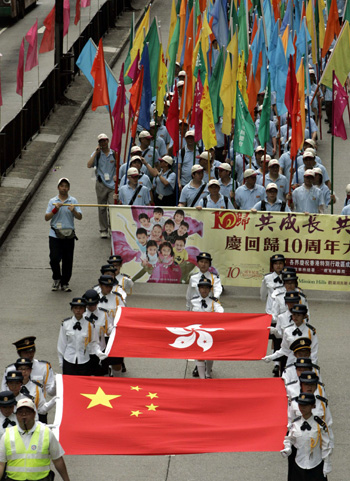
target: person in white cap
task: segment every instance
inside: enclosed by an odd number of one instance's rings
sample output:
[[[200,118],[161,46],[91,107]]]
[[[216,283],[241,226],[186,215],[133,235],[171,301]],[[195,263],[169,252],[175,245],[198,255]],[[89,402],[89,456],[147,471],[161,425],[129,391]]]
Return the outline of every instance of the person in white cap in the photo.
[[[206,184],[203,180],[203,176],[204,170],[199,164],[192,165],[191,172],[192,180],[182,188],[178,207],[196,207],[199,203],[202,198],[207,195]]]
[[[313,185],[313,180],[315,176],[314,170],[310,169],[305,171],[304,176],[304,183],[299,187],[294,190],[292,194],[292,210],[296,212],[315,213],[324,213],[325,203],[321,190]]]
[[[64,451],[54,434],[46,425],[35,420],[36,412],[34,403],[29,399],[21,399],[17,404],[16,416],[18,425],[7,428],[5,433],[0,440],[0,479],[6,470],[6,480],[25,480],[48,481],[53,479],[53,474],[50,470],[51,459],[56,469],[64,481],[70,481],[65,462],[63,458]]]
[[[149,206],[151,201],[149,189],[139,183],[139,179],[140,175],[138,169],[134,167],[129,167],[127,174],[127,184],[122,184],[119,189],[119,203],[123,205],[137,205],[139,206],[144,205]]]
[[[278,186],[278,200],[285,201],[287,194],[289,190],[289,186],[286,177],[280,173],[280,165],[277,159],[271,159],[268,164],[268,171],[265,176],[265,180],[264,187],[268,184],[273,183]],[[259,176],[257,179],[257,183],[263,185],[263,176]]]
[[[66,292],[71,292],[69,285],[72,273],[75,241],[76,238],[74,220],[82,220],[82,213],[80,207],[75,204],[78,204],[77,199],[69,195],[70,185],[69,179],[65,178],[60,178],[57,185],[58,191],[58,195],[50,199],[45,216],[45,221],[50,221],[49,245],[50,253],[50,264],[53,282],[52,287],[52,291],[62,290]]]
[[[210,151],[205,151],[201,153],[198,157],[198,163],[203,167],[204,171],[203,178],[204,182],[208,183],[210,179],[216,179],[215,170],[218,166],[217,161],[214,160],[214,156],[212,155],[212,151],[208,150]],[[208,170],[210,166],[210,172],[209,174]]]
[[[144,172],[147,172],[147,167],[142,163],[144,159],[142,159],[141,154],[139,151],[139,155],[133,155],[130,160],[129,164],[129,168],[135,168],[137,169],[139,173],[139,177],[138,184],[144,186],[149,190],[153,189],[152,188],[152,183],[149,176]],[[120,187],[126,185],[127,179],[126,171],[125,173],[120,180]]]
[[[220,193],[224,196],[228,197],[230,200],[232,196],[233,198],[233,181],[231,175],[232,169],[230,164],[225,162],[222,162],[218,168],[219,181],[220,187]],[[234,184],[234,190],[236,190],[239,186],[239,185],[235,179]]]
[[[315,159],[316,157],[316,151],[311,148],[307,148],[303,154],[303,166],[299,167],[297,173],[299,175],[294,174],[292,181],[293,186],[300,186],[303,182],[304,172],[313,168],[318,167],[322,170],[323,174],[323,180],[327,186],[331,189],[331,184],[328,173],[326,169],[322,164],[318,164]]]
[[[237,209],[246,210],[250,210],[258,202],[265,199],[266,196],[265,189],[262,185],[256,184],[256,179],[257,173],[252,169],[246,169],[244,172],[244,177],[245,183],[238,188],[235,193],[235,197],[234,204]]]
[[[341,214],[343,215],[347,215],[348,214],[343,214],[344,208],[350,204],[350,185],[349,183],[346,187],[346,196],[344,202],[344,207]]]
[[[131,159],[135,156],[142,157],[142,150],[140,146],[135,146],[131,147],[130,154],[129,166],[127,162],[126,162],[121,165],[119,169],[119,178],[121,185],[126,182],[122,182],[123,177],[125,181],[125,176],[128,168],[132,166],[137,167],[136,165],[131,165]],[[140,172],[147,174],[148,172],[146,166],[141,163],[141,167]]]
[[[159,136],[157,127],[157,134],[156,131],[156,124],[155,120],[151,120],[150,122],[150,126],[149,131],[153,138],[154,139],[155,134],[156,136],[156,148],[158,151],[160,157],[164,157],[163,156],[168,154],[168,150],[166,146],[165,142],[162,137]],[[154,144],[152,141],[152,145],[154,148]]]
[[[151,144],[152,136],[148,131],[144,130],[139,133],[140,148],[141,146],[142,152],[141,156],[144,160],[143,163],[147,168],[147,164],[154,166],[152,162],[157,163],[159,157],[159,153],[157,148],[154,153],[154,148]],[[150,172],[148,168],[146,173],[150,176]]]
[[[313,183],[316,187],[320,189],[323,195],[325,203],[325,213],[330,203],[336,204],[336,198],[335,194],[331,195],[331,192],[328,187],[323,181],[323,171],[319,167],[315,167],[313,170],[315,174],[314,178]]]
[[[151,174],[155,178],[153,179],[154,197],[154,201],[157,206],[176,206],[176,196],[175,192],[176,176],[172,169],[173,162],[173,158],[167,155],[159,159],[160,170],[152,167],[148,164],[147,166]]]
[[[279,159],[280,168],[280,172],[286,177],[288,186],[289,187],[291,171],[290,173],[291,165],[292,161],[290,155],[291,137],[289,137],[289,138],[285,145],[285,151],[281,156]],[[302,155],[297,157],[297,168],[303,166],[303,162]],[[293,169],[292,174],[294,174],[295,170],[295,159],[293,162]]]
[[[97,203],[105,205],[114,203],[113,195],[115,190],[116,172],[116,161],[115,152],[109,148],[109,140],[107,135],[103,133],[98,135],[98,145],[95,151],[91,155],[87,165],[88,168],[95,168],[96,182],[95,187],[97,198]],[[101,238],[108,238],[108,232],[109,226],[107,208],[105,207],[99,207],[98,209],[100,233]]]
[[[264,167],[265,169],[265,177],[268,173],[268,165],[271,160],[271,156],[267,154],[265,156],[264,154],[264,150],[261,151],[262,147],[258,147],[255,152],[256,152],[256,163],[257,163],[259,167],[256,171],[257,177],[256,183],[262,185],[263,176],[264,172]],[[265,163],[265,168],[264,166]]]
[[[277,150],[277,132],[276,127],[273,121],[270,120],[269,126],[269,130],[270,136],[269,140],[266,144],[266,150],[269,155],[273,157],[276,154]],[[261,109],[260,108],[259,118],[255,121],[256,131],[256,139],[258,139],[258,131],[259,129]]]
[[[299,163],[300,160],[300,165],[304,164],[303,163],[303,153],[304,153],[306,149],[313,149],[315,153],[315,160],[316,164],[322,164],[322,160],[321,159],[317,154],[317,145],[315,140],[306,138],[304,141],[303,148],[303,152],[300,153],[297,158]]]
[[[220,185],[219,181],[215,179],[211,179],[208,183],[207,187],[210,194],[201,199],[199,203],[196,207],[199,211],[203,208],[224,209],[229,209],[233,210],[234,209],[233,205],[231,201],[228,197],[224,196],[220,193]]]
[[[191,169],[194,164],[194,159],[199,153],[198,148],[194,153],[195,146],[195,142],[194,137],[195,133],[194,130],[188,130],[185,134],[185,139],[186,145],[181,149],[180,154],[178,160],[178,173],[179,185],[180,189],[182,188],[191,181],[191,175],[192,177]],[[180,126],[180,133],[181,131],[181,124]]]
[[[269,183],[266,187],[266,194],[267,200],[262,200],[256,203],[251,210],[252,212],[263,211],[271,211],[286,212],[290,212],[290,208],[288,206],[285,201],[277,198],[278,190],[278,186],[274,183]]]

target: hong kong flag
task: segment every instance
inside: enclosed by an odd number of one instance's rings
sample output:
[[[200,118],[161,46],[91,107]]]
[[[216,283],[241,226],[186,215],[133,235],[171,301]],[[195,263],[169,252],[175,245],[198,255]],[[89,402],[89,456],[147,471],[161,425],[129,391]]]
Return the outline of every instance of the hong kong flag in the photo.
[[[212,452],[278,451],[282,449],[287,423],[287,400],[283,380],[277,378],[255,379],[224,379],[210,380],[174,379],[138,379],[68,376],[57,375],[57,391],[58,397],[54,432],[68,455],[101,455],[105,454],[136,455],[190,454]]]
[[[110,337],[106,351],[109,356],[156,358],[199,359],[222,360],[259,360],[266,354],[269,332],[267,328],[271,323],[271,316],[264,314],[247,314],[204,312],[190,312],[133,308],[119,307],[115,318],[115,328]]]

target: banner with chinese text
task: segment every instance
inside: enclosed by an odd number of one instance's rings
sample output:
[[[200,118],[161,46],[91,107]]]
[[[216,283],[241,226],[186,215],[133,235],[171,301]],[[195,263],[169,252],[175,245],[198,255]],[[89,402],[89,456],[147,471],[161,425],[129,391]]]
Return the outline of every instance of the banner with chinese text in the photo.
[[[186,208],[181,209],[145,207],[116,206],[110,209],[112,232],[112,253],[122,256],[124,264],[123,270],[136,281],[154,283],[187,283],[189,277],[196,269],[196,257],[200,251],[210,252],[213,258],[212,272],[219,272],[223,285],[259,287],[264,274],[270,271],[269,258],[276,253],[282,253],[286,258],[286,265],[295,267],[298,273],[300,286],[306,289],[348,291],[350,284],[350,218],[345,216],[267,212],[252,213],[245,211],[238,211]]]

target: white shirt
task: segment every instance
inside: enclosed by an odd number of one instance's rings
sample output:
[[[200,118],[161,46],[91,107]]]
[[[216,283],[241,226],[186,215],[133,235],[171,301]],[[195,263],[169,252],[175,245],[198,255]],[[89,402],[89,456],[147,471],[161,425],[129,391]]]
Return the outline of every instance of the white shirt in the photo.
[[[97,332],[99,345],[101,350],[104,350],[106,346],[106,337],[108,337],[113,327],[113,317],[109,313],[107,309],[101,307],[97,307],[95,311],[92,312],[89,310],[87,308],[83,316],[87,320],[92,317],[92,321]]]
[[[49,429],[49,454],[51,459],[54,460],[58,459],[64,455],[64,451],[54,434]],[[34,425],[30,431],[23,431],[18,425],[18,430],[20,434],[26,449],[29,447],[32,436],[39,423],[42,427],[46,427],[46,425],[38,421],[34,423]],[[5,436],[3,435],[0,440],[0,462],[7,462],[6,456],[5,443]]]
[[[200,272],[192,274],[190,278],[188,287],[186,295],[186,310],[191,310],[191,299],[196,296],[199,296],[198,283],[200,279],[204,276],[211,281],[212,285],[211,295],[216,298],[219,299],[222,292],[222,287],[219,275],[212,274],[212,273],[208,271],[204,273]]]
[[[55,374],[50,364],[46,361],[40,361],[36,359],[33,359],[33,363],[31,375],[31,380],[38,382],[44,386],[43,390],[45,396],[46,392],[53,397],[56,393],[55,378]],[[6,369],[2,380],[1,389],[2,391],[7,389],[7,386],[5,377],[8,372],[16,370],[15,365],[11,363]]]
[[[276,320],[279,315],[288,310],[285,301],[285,296],[287,292],[285,287],[282,286],[277,289],[275,289],[271,296],[272,300],[272,310],[271,314],[272,314],[274,320]],[[298,291],[301,299],[299,303],[307,306],[308,307],[308,303],[305,295],[300,288],[296,287],[294,291]],[[310,321],[309,308],[308,309],[308,318]]]
[[[260,296],[262,301],[266,301],[266,307],[265,309],[267,314],[272,314],[272,305],[273,301],[271,297],[275,289],[276,289],[282,286],[282,274],[278,275],[275,271],[265,275],[262,281],[262,284],[260,290]]]
[[[223,307],[221,306],[220,302],[215,301],[212,297],[208,296],[205,298],[200,297],[202,296],[196,296],[191,299],[191,309],[189,310],[196,312],[212,312],[223,313],[224,311]]]
[[[3,425],[5,421],[6,417],[0,412],[0,438],[5,433],[5,429],[7,428],[3,428]],[[15,414],[13,413],[7,418],[11,421],[16,423],[17,425],[17,419]],[[10,423],[7,427],[11,427]]]
[[[316,330],[304,321],[299,327],[296,326],[294,322],[292,326],[288,327],[284,330],[281,347],[278,351],[275,351],[272,355],[268,356],[273,360],[283,355],[288,357],[287,364],[294,362],[296,359],[294,355],[293,351],[290,350],[290,345],[297,339],[303,337],[308,337],[311,341],[311,358],[313,363],[317,363],[318,349],[318,339],[316,334]],[[300,332],[302,333],[299,335],[295,332],[298,328]]]
[[[122,296],[119,291],[119,286],[117,286],[117,291],[113,291],[109,294],[104,296],[102,295],[101,290],[99,286],[95,287],[97,288],[93,288],[100,294],[100,299],[105,298],[107,299],[107,302],[99,302],[98,306],[107,310],[110,316],[114,317],[116,313],[118,306],[125,307],[126,305],[125,300]],[[126,298],[126,293],[125,296]]]
[[[325,202],[321,190],[314,186],[312,186],[309,190],[304,184],[294,190],[292,194],[293,201],[294,207],[294,211],[297,212],[320,213],[320,206],[325,205]]]
[[[120,273],[116,276],[115,276],[118,281],[118,285],[126,294],[126,290],[127,290],[131,291],[134,284],[134,283],[130,277],[125,274]],[[128,293],[131,294],[131,292]]]

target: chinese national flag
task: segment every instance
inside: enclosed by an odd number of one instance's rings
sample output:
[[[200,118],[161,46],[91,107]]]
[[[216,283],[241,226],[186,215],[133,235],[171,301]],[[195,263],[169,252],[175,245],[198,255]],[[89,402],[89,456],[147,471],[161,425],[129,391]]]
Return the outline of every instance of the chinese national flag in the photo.
[[[259,360],[266,354],[269,332],[267,328],[271,322],[271,316],[266,314],[207,313],[197,312],[186,312],[186,316],[182,311],[160,310],[122,307],[118,309],[115,320],[116,327],[110,337],[106,352],[110,356],[155,358],[198,359],[229,360]]]
[[[102,39],[101,37],[98,47],[94,61],[91,70],[91,74],[94,79],[94,87],[92,103],[92,110],[96,110],[97,106],[104,106],[109,105],[109,98],[107,80],[105,64],[103,49]]]
[[[140,379],[68,376],[57,375],[57,392],[58,398],[54,431],[67,455],[150,455],[189,454],[215,452],[254,452],[278,451],[282,449],[287,427],[287,400],[283,380],[275,378],[257,379],[214,379],[209,381],[186,379]]]

